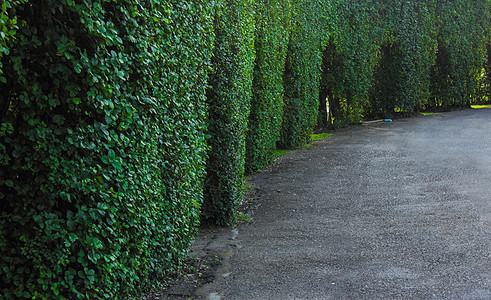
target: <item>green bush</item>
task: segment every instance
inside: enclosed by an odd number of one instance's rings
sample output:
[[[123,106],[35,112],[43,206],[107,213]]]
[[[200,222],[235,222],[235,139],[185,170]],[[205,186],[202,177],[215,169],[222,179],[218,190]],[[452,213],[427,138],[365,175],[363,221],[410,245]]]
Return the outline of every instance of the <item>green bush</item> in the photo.
[[[431,93],[429,98],[425,105],[425,109],[434,109],[440,107],[445,108],[450,105],[451,101],[450,100],[452,96],[451,93],[451,83],[449,79],[451,74],[450,67],[450,58],[449,53],[447,48],[443,46],[443,42],[440,40],[438,40],[438,44],[436,56],[435,64],[432,68],[430,76],[430,89]]]
[[[253,91],[246,142],[246,172],[250,173],[260,170],[273,160],[276,144],[279,139],[283,112],[283,98],[284,94],[283,83],[283,77],[288,39],[290,16],[290,1],[257,0],[256,5],[256,31],[255,42],[256,56],[253,83]]]
[[[0,99],[0,275],[1,299],[121,299],[136,298],[144,289],[179,265],[186,255],[198,223],[204,173],[205,84],[213,41],[210,1],[119,1],[54,1],[7,1],[2,7],[2,32],[8,31],[7,39],[2,34],[2,71]]]
[[[324,37],[322,30],[320,15],[322,5],[322,1],[295,0],[292,3],[293,12],[292,17],[292,31],[289,38],[285,68],[284,79],[284,87],[285,91],[283,120],[280,138],[278,144],[279,148],[286,149],[292,149],[300,147],[310,140],[310,135],[316,125],[319,99],[319,91],[321,63],[322,63],[321,46]]]
[[[487,97],[487,101],[491,101],[491,1],[488,0],[487,3],[486,12],[487,12],[485,20],[486,20],[484,30],[484,36],[487,40],[486,47],[486,54],[484,64],[486,78],[485,79],[484,84],[487,89],[485,92]]]
[[[485,71],[486,77],[484,82],[485,86],[487,89],[486,91],[487,101],[491,101],[491,42],[487,42],[489,43],[486,46],[486,55],[487,53],[485,64]]]
[[[242,188],[245,158],[245,137],[249,113],[254,61],[254,0],[243,0],[237,1],[225,0],[220,5],[216,13],[214,27],[216,38],[213,60],[213,69],[210,75],[210,87],[207,92],[208,116],[208,144],[210,148],[206,168],[207,175],[204,190],[204,202],[202,208],[202,220],[207,223],[226,225],[235,222],[235,209],[242,197]]]
[[[374,68],[377,61],[377,55],[380,45],[380,38],[383,34],[383,29],[380,23],[376,4],[372,2],[362,2],[354,0],[341,0],[337,1],[335,21],[332,31],[323,51],[323,59],[320,94],[320,110],[318,126],[322,127],[331,126],[338,127],[360,122],[364,114],[364,108],[368,101],[368,94],[373,80]],[[327,97],[329,104],[329,117],[327,116],[325,104]]]
[[[371,114],[375,117],[389,117],[396,112],[409,113],[419,109],[419,105],[429,98],[430,72],[435,60],[436,42],[433,37],[433,26],[434,18],[427,4],[423,2],[409,2],[401,0],[385,7],[387,16],[386,22],[387,34],[381,53],[382,57],[375,71],[375,79],[371,93]]]
[[[454,106],[469,107],[471,102],[479,100],[478,93],[484,58],[487,19],[485,14],[489,14],[490,4],[488,0],[469,1],[465,0],[443,1],[434,7],[439,23],[437,29],[439,48],[439,58],[432,74],[433,103],[444,108]]]

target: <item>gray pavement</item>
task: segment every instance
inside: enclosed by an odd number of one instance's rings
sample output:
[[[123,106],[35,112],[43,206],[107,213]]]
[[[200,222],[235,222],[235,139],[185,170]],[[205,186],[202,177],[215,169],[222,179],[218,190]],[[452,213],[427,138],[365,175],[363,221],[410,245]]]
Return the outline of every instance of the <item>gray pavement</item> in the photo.
[[[220,255],[223,260],[215,275],[215,280],[199,289],[196,296],[207,299],[491,299],[491,108],[442,113],[414,118],[397,120],[391,123],[378,122],[341,130],[328,139],[318,142],[316,147],[287,154],[265,171],[252,178],[259,198],[252,208],[253,223],[206,233],[195,244],[198,252]]]

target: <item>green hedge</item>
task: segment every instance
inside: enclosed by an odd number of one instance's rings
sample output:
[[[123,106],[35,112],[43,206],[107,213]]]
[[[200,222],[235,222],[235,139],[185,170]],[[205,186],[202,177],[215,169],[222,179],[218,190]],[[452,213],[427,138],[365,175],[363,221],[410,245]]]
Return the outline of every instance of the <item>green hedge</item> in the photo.
[[[487,90],[485,90],[485,95],[487,96],[486,100],[491,102],[491,42],[487,42],[489,43],[486,46],[486,60],[485,65],[486,77],[484,83]]]
[[[310,140],[310,136],[316,124],[319,99],[319,90],[322,58],[321,53],[321,46],[323,39],[321,20],[321,15],[322,1],[296,0],[292,2],[293,11],[292,18],[292,29],[288,46],[284,77],[284,85],[285,91],[283,120],[280,140],[278,144],[279,148],[288,149],[292,149],[300,147]]]
[[[327,45],[324,49],[323,56],[320,102],[320,111],[318,123],[319,127],[333,126],[335,128],[360,122],[364,114],[364,108],[368,101],[368,93],[371,86],[380,43],[380,38],[383,34],[383,29],[380,23],[377,7],[373,2],[362,2],[355,0],[342,0],[337,1],[335,21]],[[327,117],[325,105],[326,98],[328,98],[330,115]]]
[[[380,116],[388,116],[396,111],[411,112],[419,107],[468,105],[475,100],[486,52],[488,56],[487,73],[489,78],[489,55],[490,0],[364,2],[347,0],[256,0],[185,1],[181,0],[48,0],[44,1],[6,0],[1,4],[0,31],[0,217],[0,280],[1,299],[122,299],[139,298],[143,292],[182,264],[201,218],[204,222],[225,225],[235,223],[235,209],[241,199],[245,161],[250,172],[260,169],[270,161],[275,147],[296,148],[307,142],[315,125],[319,107],[319,97],[333,99],[335,119],[356,122],[367,112]],[[367,89],[373,74],[372,101],[366,111]],[[376,67],[380,37],[385,38]],[[436,62],[430,82],[430,68]]]
[[[283,77],[291,14],[289,1],[257,0],[256,5],[256,32],[255,39],[256,57],[254,71],[253,90],[246,143],[246,172],[251,173],[262,169],[273,159],[276,143],[279,139],[283,112],[283,98],[284,94],[283,83]]]
[[[479,0],[473,1],[457,0],[455,1],[443,1],[434,8],[439,22],[437,29],[437,33],[439,45],[439,56],[432,75],[433,99],[431,104],[443,107],[457,106],[462,107],[469,107],[471,102],[479,100],[478,93],[484,58],[484,54],[487,22],[486,14],[489,14],[490,4],[489,0]]]
[[[369,113],[372,118],[388,118],[393,116],[395,104],[400,96],[399,84],[403,83],[404,79],[399,66],[401,54],[400,47],[396,44],[387,43],[381,46],[381,57],[375,70],[374,77],[374,81],[370,95],[371,105],[369,109]]]
[[[486,96],[487,96],[486,100],[491,102],[491,0],[488,0],[487,4],[487,8],[486,10],[487,14],[485,19],[486,21],[484,29],[484,36],[485,36],[487,40],[486,47],[485,65],[486,77],[484,83],[487,88],[486,92],[487,92]]]
[[[435,60],[436,48],[436,42],[433,36],[433,25],[434,19],[427,4],[423,2],[409,2],[402,0],[384,7],[387,16],[386,23],[387,35],[381,53],[381,59],[375,71],[375,80],[372,87],[370,112],[373,117],[391,117],[395,112],[410,113],[419,109],[419,105],[427,100],[429,96],[430,80],[430,72]]]
[[[254,61],[255,57],[254,46],[254,0],[224,0],[220,5],[216,13],[214,27],[216,38],[213,61],[213,69],[210,75],[209,88],[207,92],[208,116],[208,144],[210,148],[206,168],[207,174],[204,191],[204,202],[202,208],[202,221],[222,225],[232,224],[235,220],[235,210],[242,197],[242,189],[245,159],[245,137],[249,113]]]
[[[212,36],[211,27],[212,21],[209,1],[116,1],[54,1],[9,1],[4,3],[2,19],[16,17],[18,29],[2,40],[1,117],[0,142],[0,284],[2,298],[71,299],[135,299],[141,291],[179,265],[187,253],[190,241],[196,234],[204,173],[203,161],[206,149],[204,137],[206,73],[211,55]]]
[[[342,58],[340,57],[340,53],[336,49],[336,45],[332,36],[327,43],[323,50],[322,58],[321,75],[319,95],[319,105],[317,123],[317,129],[326,128],[330,127],[334,119],[338,120],[342,119],[342,111],[340,106],[341,100],[337,93],[335,97],[335,91],[342,91],[343,81],[338,80],[338,76],[342,76],[344,73],[344,67]]]

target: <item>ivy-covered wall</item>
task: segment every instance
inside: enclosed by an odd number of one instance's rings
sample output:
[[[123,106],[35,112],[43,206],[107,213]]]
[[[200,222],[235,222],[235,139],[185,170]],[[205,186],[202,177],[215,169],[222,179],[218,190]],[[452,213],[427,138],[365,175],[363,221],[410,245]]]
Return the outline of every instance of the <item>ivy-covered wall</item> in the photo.
[[[374,82],[371,89],[371,104],[369,108],[371,116],[382,118],[390,117],[395,113],[411,113],[419,109],[419,105],[425,101],[429,96],[430,81],[429,81],[431,69],[434,63],[436,52],[436,41],[434,40],[432,18],[428,5],[423,2],[402,0],[381,7],[386,14],[385,26],[386,33],[381,50],[381,58],[375,70]]]
[[[318,121],[320,127],[332,126],[336,128],[354,123],[359,123],[364,115],[364,109],[368,101],[368,93],[373,80],[374,67],[377,62],[377,55],[383,34],[383,28],[378,13],[378,6],[373,2],[350,0],[340,0],[336,2],[334,23],[326,46],[324,47],[320,96],[320,112],[325,114]],[[327,100],[329,108],[329,114],[327,116],[325,104]]]
[[[275,147],[293,149],[306,144],[316,124],[339,127],[368,118],[388,117],[397,112],[410,113],[420,109],[466,106],[482,98],[484,86],[490,101],[491,4],[489,0],[394,1],[322,0],[193,0],[154,0],[144,1],[122,0],[4,0],[1,5],[0,28],[0,254],[0,299],[139,299],[142,293],[182,264],[201,221],[225,226],[236,222],[236,208],[242,197],[243,173],[258,171],[271,161]]]
[[[132,299],[181,264],[197,231],[204,173],[205,139],[205,86],[213,42],[211,4],[207,1],[118,1],[64,0],[60,1],[7,1],[2,4],[2,22],[0,98],[0,287],[2,299]]]
[[[206,167],[207,175],[204,190],[204,202],[202,208],[202,220],[207,223],[222,225],[228,225],[235,222],[235,210],[243,195],[242,189],[245,159],[245,140],[249,114],[255,55],[254,40],[254,0],[223,0],[217,9],[215,17],[214,28],[216,37],[209,83],[210,87],[207,91],[208,119],[208,127],[207,131],[209,151]]]
[[[480,0],[472,1],[458,0],[456,1],[443,1],[434,7],[437,23],[436,29],[437,33],[439,54],[433,73],[432,79],[434,88],[433,95],[433,104],[444,107],[456,106],[461,107],[469,107],[471,102],[480,100],[477,93],[479,86],[485,52],[486,27],[489,19],[485,17],[489,12],[491,6],[489,0]]]
[[[284,95],[283,78],[287,46],[289,34],[291,13],[290,1],[256,0],[256,28],[255,39],[256,59],[254,65],[253,90],[246,144],[246,170],[248,174],[262,169],[273,159],[276,143],[279,139],[283,112],[283,99]]]
[[[310,140],[310,136],[316,124],[319,99],[319,91],[321,63],[322,62],[321,49],[323,38],[321,19],[321,9],[322,1],[294,0],[292,4],[293,11],[292,16],[292,27],[288,45],[284,77],[284,86],[285,90],[283,120],[280,138],[278,146],[285,149],[292,149],[300,147]]]

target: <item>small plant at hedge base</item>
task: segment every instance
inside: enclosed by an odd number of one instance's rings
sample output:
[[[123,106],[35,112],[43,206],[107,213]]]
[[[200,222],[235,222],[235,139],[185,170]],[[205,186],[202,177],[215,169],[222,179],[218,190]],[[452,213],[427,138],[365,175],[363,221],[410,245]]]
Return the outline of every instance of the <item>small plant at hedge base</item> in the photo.
[[[251,216],[247,213],[239,213],[237,216],[237,220],[240,224],[242,222],[253,223],[253,220]]]

